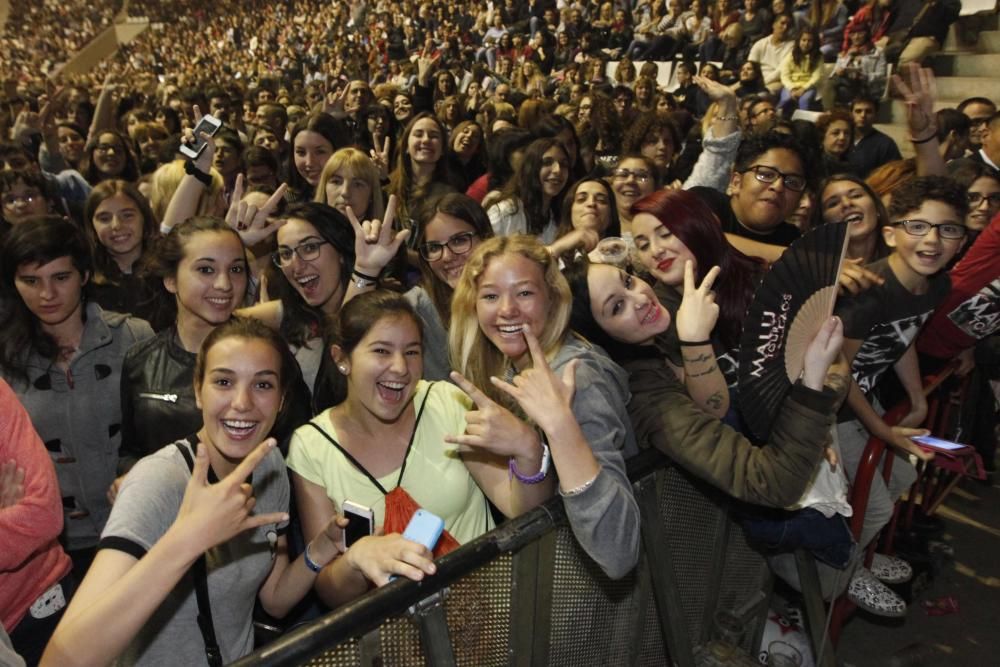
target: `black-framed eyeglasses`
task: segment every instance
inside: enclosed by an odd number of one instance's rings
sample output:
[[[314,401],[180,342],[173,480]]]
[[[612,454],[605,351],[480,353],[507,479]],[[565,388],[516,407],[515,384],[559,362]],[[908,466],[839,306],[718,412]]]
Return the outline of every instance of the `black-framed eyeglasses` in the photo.
[[[802,192],[807,187],[807,181],[805,177],[799,174],[786,174],[774,168],[762,165],[753,165],[739,173],[753,172],[757,181],[767,184],[774,184],[780,179],[786,188],[791,191],[798,192]]]
[[[977,192],[968,192],[967,195],[968,202],[972,208],[980,205],[985,198],[990,206],[1000,206],[1000,192],[985,195]]]
[[[275,265],[281,268],[285,268],[291,265],[296,255],[303,261],[310,261],[319,257],[321,251],[321,247],[328,242],[324,240],[312,240],[302,243],[296,247],[280,246],[272,255],[272,259]]]
[[[443,256],[444,248],[447,247],[454,255],[461,255],[469,252],[472,247],[473,239],[478,235],[473,232],[462,232],[452,236],[445,243],[431,242],[427,242],[419,246],[419,252],[422,258],[428,262],[437,261]]]
[[[965,225],[954,223],[933,223],[923,220],[902,220],[891,223],[893,227],[903,227],[907,234],[917,237],[922,237],[928,235],[932,229],[937,229],[939,237],[943,239],[956,240],[964,238],[968,234],[968,229]]]
[[[621,168],[617,168],[612,171],[613,180],[627,180],[631,177],[634,177],[637,182],[644,183],[648,181],[651,176],[650,172],[646,170],[632,170]]]

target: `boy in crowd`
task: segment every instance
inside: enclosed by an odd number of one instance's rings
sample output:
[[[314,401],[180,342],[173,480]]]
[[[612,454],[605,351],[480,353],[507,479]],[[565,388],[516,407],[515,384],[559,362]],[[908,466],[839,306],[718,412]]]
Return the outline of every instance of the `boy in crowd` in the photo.
[[[931,458],[909,438],[926,432],[906,427],[919,425],[927,414],[913,342],[919,330],[949,292],[950,280],[943,270],[961,248],[968,233],[964,223],[968,207],[966,193],[956,182],[944,177],[931,176],[914,179],[894,192],[889,212],[891,222],[881,230],[891,255],[867,267],[885,279],[885,283],[838,302],[837,313],[844,323],[844,352],[851,366],[853,380],[845,408],[841,410],[837,431],[844,468],[852,483],[869,437],[876,436],[898,453],[888,485],[878,473],[873,479],[859,546],[863,549],[891,518],[895,501],[914,483],[917,473],[906,457],[911,454],[925,460]],[[885,371],[893,366],[911,400],[911,411],[896,427],[890,427],[882,418],[872,393]],[[905,602],[864,572],[852,580],[848,594],[863,608],[880,615],[904,616]],[[881,559],[873,565],[874,574],[892,583],[907,578],[905,561]]]

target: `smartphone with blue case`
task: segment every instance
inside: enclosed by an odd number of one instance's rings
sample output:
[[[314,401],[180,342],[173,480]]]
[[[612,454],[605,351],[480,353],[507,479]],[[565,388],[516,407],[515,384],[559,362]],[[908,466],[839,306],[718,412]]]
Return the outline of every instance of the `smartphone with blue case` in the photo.
[[[439,517],[423,509],[418,509],[409,522],[402,536],[406,539],[416,542],[425,546],[428,550],[433,551],[444,529],[444,521]]]

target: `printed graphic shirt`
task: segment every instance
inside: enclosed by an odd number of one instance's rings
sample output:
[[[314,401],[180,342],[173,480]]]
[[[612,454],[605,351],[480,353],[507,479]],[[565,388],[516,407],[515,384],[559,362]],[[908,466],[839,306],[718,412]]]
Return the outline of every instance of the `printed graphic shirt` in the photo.
[[[949,273],[952,288],[945,300],[934,313],[929,323],[918,339],[917,343],[919,352],[943,359],[949,359],[983,339],[1000,330],[1000,216],[997,216],[979,236],[966,254]]]
[[[948,275],[942,272],[932,277],[926,293],[915,296],[901,284],[889,266],[887,258],[867,266],[870,270],[885,278],[885,285],[873,287],[854,297],[840,299],[835,312],[843,321],[845,338],[864,341],[853,360],[852,375],[863,392],[868,395],[877,384],[883,373],[900,359],[937,306],[948,294],[950,283]]]

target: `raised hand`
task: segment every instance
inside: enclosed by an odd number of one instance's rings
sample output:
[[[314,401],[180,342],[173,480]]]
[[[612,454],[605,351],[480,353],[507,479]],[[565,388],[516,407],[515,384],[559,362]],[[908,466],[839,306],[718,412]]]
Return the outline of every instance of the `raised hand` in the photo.
[[[253,205],[243,201],[244,187],[244,174],[238,174],[235,184],[231,203],[226,215],[225,220],[228,225],[237,231],[246,246],[250,247],[265,239],[277,231],[287,221],[281,220],[269,221],[270,217],[277,209],[284,196],[287,189],[287,184],[281,184],[262,207],[258,208]]]
[[[386,586],[392,576],[402,576],[419,582],[426,575],[432,575],[437,571],[431,551],[422,545],[404,538],[398,532],[387,535],[363,537],[352,545],[345,554],[348,564],[378,586]]]
[[[532,358],[532,366],[516,375],[510,383],[491,376],[491,382],[502,391],[516,400],[526,415],[546,432],[552,433],[561,420],[572,415],[572,402],[575,391],[575,374],[579,361],[574,359],[564,367],[561,377],[556,375],[548,363],[541,345],[528,324],[524,324],[523,333]]]
[[[0,509],[11,507],[17,504],[22,500],[24,493],[24,486],[25,470],[17,465],[17,463],[13,458],[0,465]]]
[[[288,514],[283,512],[253,515],[255,502],[252,486],[244,481],[276,445],[275,438],[268,438],[257,446],[230,474],[216,484],[210,484],[208,480],[209,458],[206,444],[198,443],[192,474],[187,486],[174,526],[189,532],[192,546],[196,546],[199,553],[229,540],[240,533],[266,525],[288,521]]]
[[[412,230],[406,229],[394,233],[392,228],[397,204],[396,195],[390,195],[383,220],[376,219],[360,222],[350,206],[346,207],[346,214],[354,230],[355,236],[355,269],[360,273],[371,276],[377,276],[397,253],[400,247],[410,236]]]
[[[457,371],[453,371],[450,375],[453,382],[466,393],[475,405],[475,409],[466,412],[466,430],[464,434],[456,435],[446,435],[444,439],[449,443],[459,445],[460,451],[471,452],[484,451],[503,458],[514,456],[537,460],[537,455],[541,450],[539,437],[531,427],[504,407],[494,401]]]
[[[913,140],[922,141],[929,138],[937,132],[934,104],[936,97],[936,82],[933,71],[929,68],[923,68],[915,63],[909,63],[901,67],[902,75],[895,74],[891,77],[893,86],[905,103],[908,129]]]
[[[803,362],[803,384],[811,389],[821,391],[826,381],[829,368],[839,356],[843,342],[843,324],[839,317],[834,316],[827,319],[807,347]]]
[[[387,135],[384,139],[381,151],[374,148],[370,150],[370,157],[379,170],[380,178],[383,180],[388,177],[390,160],[390,137]],[[373,142],[375,138],[373,134]]]
[[[347,84],[340,91],[332,90],[328,90],[325,99],[325,105],[323,111],[333,115],[345,114],[345,103],[350,86]]]
[[[194,165],[200,171],[206,174],[210,173],[212,166],[216,149],[212,136],[206,133],[202,132],[200,138],[205,141],[205,147],[194,161]],[[195,139],[194,133],[192,128],[186,128],[182,134],[182,142],[189,145],[194,143]],[[195,128],[203,116],[197,104],[192,106],[195,122]]]
[[[696,284],[693,262],[686,259],[684,274],[684,289],[682,302],[677,312],[675,325],[678,337],[682,341],[694,342],[709,340],[719,315],[719,306],[715,301],[715,294],[711,289],[721,270],[718,266],[713,267],[706,275],[700,286]]]

